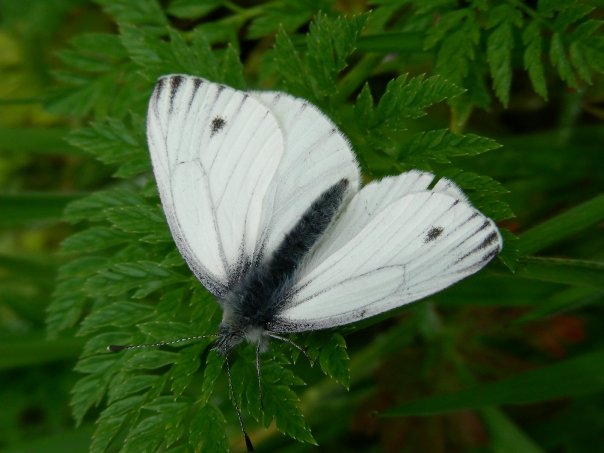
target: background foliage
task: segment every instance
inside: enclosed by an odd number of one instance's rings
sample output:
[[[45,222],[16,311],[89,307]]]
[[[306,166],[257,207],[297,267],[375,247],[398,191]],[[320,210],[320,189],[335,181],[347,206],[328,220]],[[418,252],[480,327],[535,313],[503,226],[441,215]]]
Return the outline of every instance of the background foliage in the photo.
[[[195,74],[240,88],[282,89],[318,104],[350,138],[367,180],[419,167],[456,180],[480,209],[500,222],[507,243],[499,259],[478,275],[421,302],[347,329],[298,337],[318,366],[312,367],[285,344],[274,344],[262,360],[264,405],[260,407],[252,348],[240,348],[233,359],[234,391],[252,438],[260,451],[300,451],[316,443],[328,451],[591,451],[604,434],[604,338],[602,330],[604,168],[602,164],[604,39],[599,1],[384,0],[343,2],[328,0],[264,1],[46,0],[19,2],[0,0],[0,62],[4,79],[0,87],[0,294],[1,378],[0,447],[8,451],[219,451],[244,448],[228,394],[222,360],[210,350],[210,340],[180,347],[111,354],[103,353],[109,343],[147,342],[216,332],[220,310],[186,268],[172,243],[158,202],[145,143],[144,118],[147,99],[157,76],[167,73]]]

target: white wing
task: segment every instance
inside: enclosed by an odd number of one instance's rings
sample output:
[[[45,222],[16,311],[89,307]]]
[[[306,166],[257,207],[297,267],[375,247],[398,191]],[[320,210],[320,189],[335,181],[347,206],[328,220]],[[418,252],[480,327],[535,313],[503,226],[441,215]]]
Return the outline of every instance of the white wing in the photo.
[[[471,206],[459,188],[447,180],[442,180],[431,190],[427,190],[434,177],[430,174],[414,171],[368,185],[358,193],[326,234],[304,265],[288,301],[270,329],[277,332],[315,330],[349,323],[372,316],[422,298],[441,290],[481,269],[500,251],[502,242],[495,224]]]
[[[272,185],[270,195],[266,200],[263,211],[263,233],[264,255],[269,257],[311,204],[324,192],[342,179],[348,179],[348,198],[358,191],[360,176],[356,159],[347,140],[329,118],[306,100],[295,98],[287,94],[275,92],[251,92],[253,96],[265,105],[276,117],[284,136],[284,153]]]
[[[195,77],[172,74],[159,80],[149,104],[147,134],[155,174],[163,207],[176,245],[194,273],[209,290],[219,297],[224,296],[250,263],[254,263],[263,256],[269,256],[316,198],[344,177],[349,181],[349,196],[357,192],[360,177],[356,160],[346,139],[323,113],[306,101],[276,92],[242,92]]]
[[[171,74],[160,79],[150,100],[147,124],[147,135],[155,175],[163,207],[176,245],[194,273],[208,289],[218,296],[223,296],[259,250],[264,197],[268,192],[284,150],[283,136],[276,118],[264,105],[248,94],[195,77]]]

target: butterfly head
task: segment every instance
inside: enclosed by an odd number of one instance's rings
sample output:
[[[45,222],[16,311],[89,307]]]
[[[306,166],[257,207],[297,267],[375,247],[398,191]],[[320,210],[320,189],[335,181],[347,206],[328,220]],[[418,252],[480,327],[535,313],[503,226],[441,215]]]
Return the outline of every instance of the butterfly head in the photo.
[[[260,345],[260,350],[265,351],[268,344],[268,337],[265,330],[261,327],[253,326],[242,327],[223,322],[220,326],[217,340],[216,340],[214,348],[217,352],[224,356],[228,355],[231,350],[244,341]]]

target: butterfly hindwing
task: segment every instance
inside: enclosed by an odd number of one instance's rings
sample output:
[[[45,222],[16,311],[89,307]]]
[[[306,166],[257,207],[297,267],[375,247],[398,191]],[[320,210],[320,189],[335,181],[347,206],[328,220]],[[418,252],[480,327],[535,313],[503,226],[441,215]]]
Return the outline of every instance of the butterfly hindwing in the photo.
[[[271,326],[271,330],[282,332],[315,330],[346,324],[372,316],[433,294],[474,273],[486,265],[501,249],[501,238],[494,223],[458,196],[462,192],[448,180],[442,180],[430,190],[427,186],[433,181],[433,175],[414,171],[368,185],[359,192],[317,245],[316,249],[303,264],[287,302]]]

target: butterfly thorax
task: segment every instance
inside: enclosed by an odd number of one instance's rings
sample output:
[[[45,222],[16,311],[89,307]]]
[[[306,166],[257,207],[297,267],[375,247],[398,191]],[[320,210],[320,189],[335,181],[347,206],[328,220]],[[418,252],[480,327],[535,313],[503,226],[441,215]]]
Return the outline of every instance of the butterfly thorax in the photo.
[[[287,303],[296,279],[296,272],[301,266],[304,259],[332,221],[341,206],[348,183],[347,179],[343,179],[321,194],[312,204],[271,255],[257,265],[253,266],[243,275],[221,301],[223,317],[215,347],[218,352],[225,355],[234,347],[244,341],[259,343],[263,349],[268,339],[269,326]]]

